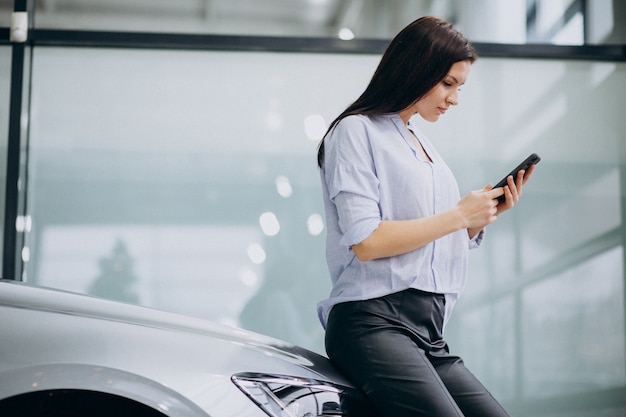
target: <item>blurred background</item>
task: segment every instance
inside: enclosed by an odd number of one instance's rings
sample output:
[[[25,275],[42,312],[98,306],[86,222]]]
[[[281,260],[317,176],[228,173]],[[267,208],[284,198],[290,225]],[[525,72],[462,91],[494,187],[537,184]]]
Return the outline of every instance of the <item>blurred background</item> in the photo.
[[[618,0],[177,0],[40,0],[27,4],[31,32],[21,67],[14,64],[13,45],[5,40],[0,45],[0,189],[3,191],[11,161],[19,166],[18,214],[14,220],[18,241],[3,252],[17,255],[13,279],[129,302],[247,328],[323,353],[323,331],[316,317],[316,303],[327,296],[331,286],[324,257],[325,228],[315,149],[329,122],[363,91],[387,42],[405,25],[423,15],[435,15],[450,20],[475,43],[481,55],[461,93],[460,104],[434,125],[415,118],[456,174],[462,194],[496,181],[532,151],[543,157],[524,193],[523,202],[489,227],[482,247],[471,253],[469,284],[446,330],[451,347],[515,416],[626,417],[625,225],[626,201],[626,62],[626,3]],[[18,160],[7,154],[10,117],[18,112],[21,135]],[[10,26],[11,12],[26,3],[0,0],[0,29]],[[9,99],[17,88],[23,101],[17,110]],[[145,35],[159,36],[152,46],[144,43]]]

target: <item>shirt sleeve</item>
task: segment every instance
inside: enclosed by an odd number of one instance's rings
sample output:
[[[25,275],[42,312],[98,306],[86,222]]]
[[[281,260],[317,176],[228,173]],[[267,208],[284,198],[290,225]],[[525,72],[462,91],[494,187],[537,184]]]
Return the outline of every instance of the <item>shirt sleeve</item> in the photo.
[[[469,242],[469,248],[472,249],[478,248],[481,245],[484,238],[485,233],[485,229],[483,228],[480,232],[473,237]]]
[[[330,201],[335,205],[337,210],[339,227],[343,235],[340,240],[340,244],[348,247],[361,242],[369,236],[378,226],[381,220],[381,213],[379,205],[379,182],[376,173],[367,131],[363,120],[358,117],[347,117],[338,124],[325,141],[325,159],[324,163],[325,179],[328,189]]]

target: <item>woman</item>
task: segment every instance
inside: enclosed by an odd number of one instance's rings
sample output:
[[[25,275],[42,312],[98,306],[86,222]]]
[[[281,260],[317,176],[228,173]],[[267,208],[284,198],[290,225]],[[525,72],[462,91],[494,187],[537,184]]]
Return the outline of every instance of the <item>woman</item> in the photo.
[[[374,403],[380,416],[486,417],[507,416],[506,412],[466,368],[459,357],[451,355],[442,335],[444,326],[465,284],[469,248],[480,245],[485,226],[496,221],[498,215],[516,204],[534,167],[509,180],[506,187],[494,189],[490,184],[461,198],[455,178],[430,141],[409,122],[415,113],[433,123],[451,106],[458,105],[458,90],[465,82],[477,54],[466,38],[445,21],[432,17],[422,17],[403,29],[388,46],[367,88],[359,98],[334,120],[319,146],[318,161],[321,172],[327,227],[327,260],[333,285],[330,297],[317,305],[320,319],[326,330],[326,349],[330,358]],[[503,194],[506,200],[499,204],[497,198]]]

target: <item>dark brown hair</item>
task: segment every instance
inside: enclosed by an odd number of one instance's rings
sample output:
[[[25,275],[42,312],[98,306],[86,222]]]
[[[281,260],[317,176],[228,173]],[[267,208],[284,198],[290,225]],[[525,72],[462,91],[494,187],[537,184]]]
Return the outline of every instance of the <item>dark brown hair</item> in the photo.
[[[477,54],[467,38],[454,28],[453,24],[435,17],[425,16],[414,21],[397,34],[386,49],[376,70],[366,89],[358,99],[344,110],[330,125],[324,137],[326,137],[336,124],[346,116],[358,114],[372,115],[397,112],[405,109],[421,98],[446,76],[454,63],[466,60],[473,62],[477,59]],[[324,138],[318,146],[318,165],[322,167],[324,158]]]

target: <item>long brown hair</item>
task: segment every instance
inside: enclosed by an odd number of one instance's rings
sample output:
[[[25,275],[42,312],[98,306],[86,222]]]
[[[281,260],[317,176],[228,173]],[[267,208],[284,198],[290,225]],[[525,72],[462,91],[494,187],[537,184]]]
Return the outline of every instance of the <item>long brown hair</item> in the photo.
[[[398,112],[405,109],[421,98],[446,76],[454,63],[466,60],[473,62],[477,59],[477,54],[467,38],[446,21],[432,16],[425,16],[414,21],[397,34],[386,49],[376,70],[366,89],[358,99],[344,110],[330,125],[319,145],[317,160],[319,167],[322,167],[324,159],[324,139],[339,121],[350,115],[360,114],[371,115]]]

